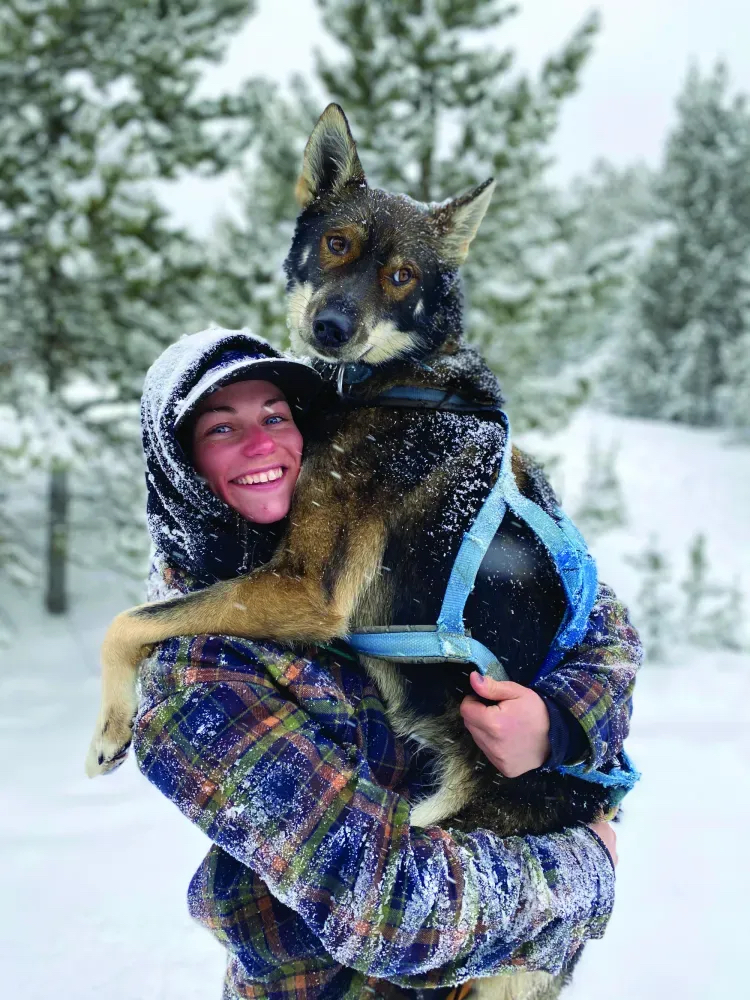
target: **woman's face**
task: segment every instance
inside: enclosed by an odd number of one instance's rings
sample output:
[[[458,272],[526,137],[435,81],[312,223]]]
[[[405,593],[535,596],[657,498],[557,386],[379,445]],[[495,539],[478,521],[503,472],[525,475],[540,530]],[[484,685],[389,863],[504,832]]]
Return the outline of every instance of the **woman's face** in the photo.
[[[303,439],[292,418],[290,408],[282,391],[268,381],[248,380],[233,383],[210,394],[199,404],[193,430],[193,455],[195,468],[216,495],[250,522],[271,523],[284,518],[289,510],[301,463]]]

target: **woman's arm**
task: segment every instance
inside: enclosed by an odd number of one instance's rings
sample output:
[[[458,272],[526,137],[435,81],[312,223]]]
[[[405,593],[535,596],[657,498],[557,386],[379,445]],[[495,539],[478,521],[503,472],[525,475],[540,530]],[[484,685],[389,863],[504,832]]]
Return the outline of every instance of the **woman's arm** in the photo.
[[[507,777],[515,777],[540,766],[552,767],[581,761],[591,767],[597,767],[617,756],[628,732],[635,676],[642,658],[640,641],[628,618],[626,610],[607,586],[601,584],[582,642],[565,657],[561,663],[532,689],[513,682],[499,682],[472,672],[471,683],[475,695],[466,696],[461,706],[461,715],[475,742],[495,767]]]
[[[320,719],[333,717],[344,727],[354,712],[321,665],[271,646],[224,638],[199,637],[170,640],[147,663],[143,679],[144,706],[135,726],[134,745],[142,772],[219,846],[258,874],[277,898],[294,910],[338,962],[371,975],[407,984],[445,985],[508,967],[558,971],[586,938],[602,935],[613,903],[614,874],[610,860],[600,841],[585,827],[545,837],[499,838],[485,831],[463,834],[410,827],[408,801],[374,782],[366,758],[354,743],[335,742]]]
[[[581,756],[588,766],[595,768],[616,757],[621,750],[629,729],[636,673],[642,661],[642,646],[637,633],[630,622],[626,609],[607,585],[600,583],[596,601],[590,615],[586,633],[581,643],[567,654],[558,667],[540,681],[534,689],[547,702],[553,728],[557,723],[557,748],[552,740],[552,750],[560,757],[554,763],[567,763]],[[552,716],[556,710],[563,717],[559,721]]]

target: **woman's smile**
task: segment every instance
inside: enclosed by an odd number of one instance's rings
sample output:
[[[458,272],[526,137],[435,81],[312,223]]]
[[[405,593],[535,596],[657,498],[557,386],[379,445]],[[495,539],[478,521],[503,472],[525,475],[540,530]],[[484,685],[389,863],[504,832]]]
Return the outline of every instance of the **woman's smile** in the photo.
[[[270,468],[259,471],[249,472],[232,480],[233,483],[241,486],[272,485],[276,481],[281,479],[285,474],[286,470],[279,465],[278,467]]]
[[[281,391],[273,384],[260,380],[242,380],[215,391],[205,398],[195,418],[193,442],[194,466],[215,494],[249,521],[267,524],[287,516],[301,463],[302,437],[292,418],[288,402]]]

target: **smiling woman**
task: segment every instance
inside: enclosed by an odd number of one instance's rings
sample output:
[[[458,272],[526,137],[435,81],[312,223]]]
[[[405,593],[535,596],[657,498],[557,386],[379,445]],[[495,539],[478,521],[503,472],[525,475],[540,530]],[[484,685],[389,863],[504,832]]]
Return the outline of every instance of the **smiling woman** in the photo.
[[[293,419],[289,403],[282,391],[270,382],[259,380],[241,380],[217,390],[201,401],[196,410],[192,430],[193,464],[214,494],[249,521],[264,524],[281,520],[288,513],[301,462],[303,439]]]
[[[586,938],[601,936],[613,903],[613,856],[598,835],[607,836],[606,823],[544,836],[500,838],[486,831],[463,833],[411,826],[410,802],[430,790],[435,769],[429,752],[394,734],[377,688],[348,649],[288,647],[221,634],[195,634],[190,597],[205,586],[253,571],[269,561],[281,539],[301,461],[302,437],[292,417],[327,405],[318,374],[306,364],[279,355],[268,345],[245,332],[214,329],[179,340],[158,359],[146,377],[142,410],[144,446],[148,468],[149,529],[156,549],[150,593],[165,599],[185,594],[185,631],[159,645],[141,666],[141,699],[132,735],[140,771],[214,842],[189,889],[190,911],[228,950],[225,999],[288,1000],[303,993],[310,1000],[377,994],[383,1000],[423,1000],[423,988],[440,989],[434,1000],[445,1000],[454,984],[501,971],[524,977],[527,1000],[564,981],[560,969],[571,961]],[[596,618],[593,627],[599,645],[617,631]]]

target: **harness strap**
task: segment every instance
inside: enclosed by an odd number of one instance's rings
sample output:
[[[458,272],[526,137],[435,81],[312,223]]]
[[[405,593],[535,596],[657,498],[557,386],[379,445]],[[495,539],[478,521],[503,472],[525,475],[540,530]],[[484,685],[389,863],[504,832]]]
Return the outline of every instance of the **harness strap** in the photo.
[[[418,409],[432,409],[463,413],[499,414],[503,412],[498,404],[490,403],[486,404],[468,400],[458,394],[450,391],[418,386],[396,386],[385,390],[373,399],[358,405],[369,405],[403,407]]]
[[[507,672],[491,651],[467,632],[464,620],[465,605],[486,552],[509,509],[530,527],[547,549],[558,570],[566,597],[566,613],[534,682],[555,668],[567,651],[578,643],[584,634],[597,590],[596,566],[578,530],[562,511],[556,519],[519,491],[512,469],[512,448],[510,422],[504,411],[494,406],[493,411],[505,429],[506,438],[497,479],[470,528],[465,532],[449,578],[436,626],[394,627],[384,630],[358,630],[350,636],[350,643],[360,651],[370,655],[418,660],[451,659],[475,663],[481,671],[497,679],[508,679]],[[454,403],[457,397],[424,387],[406,386],[381,394],[382,405],[419,400],[431,407]],[[461,405],[472,405],[459,398]]]
[[[422,663],[451,661],[476,665],[480,672],[499,680],[509,680],[506,671],[491,651],[480,642],[472,638],[466,629],[454,630],[437,626],[395,626],[391,627],[376,627],[354,631],[347,638],[347,642],[360,653],[378,658],[393,659],[404,659],[410,662]]]
[[[597,591],[596,566],[580,533],[564,512],[558,511],[554,517],[521,493],[513,475],[510,420],[499,406],[472,403],[455,394],[418,386],[399,386],[385,391],[370,401],[344,397],[343,401],[357,406],[404,406],[490,414],[496,417],[504,426],[506,438],[497,479],[470,528],[465,532],[450,575],[436,625],[376,627],[354,631],[348,638],[349,644],[360,653],[388,659],[404,659],[414,662],[450,661],[475,664],[480,672],[499,680],[509,679],[505,669],[489,649],[471,636],[464,623],[464,609],[483,559],[508,510],[530,527],[548,551],[558,571],[566,598],[566,611],[557,633],[533,683],[547,675],[584,636]],[[616,763],[605,771],[587,769],[584,765],[560,766],[559,771],[610,788],[615,806],[641,777],[624,750]]]
[[[450,575],[438,620],[438,626],[455,631],[464,628],[464,613],[466,601],[473,588],[483,559],[502,522],[508,507],[507,498],[509,482],[513,480],[510,456],[512,451],[509,420],[503,411],[499,411],[498,416],[506,431],[506,439],[497,479],[470,529],[465,533]]]
[[[589,769],[584,764],[570,765],[562,765],[555,769],[562,773],[611,789],[610,808],[614,809],[641,778],[641,774],[635,767],[628,754],[622,749],[616,762],[606,771]]]
[[[503,499],[503,477],[502,470],[470,529],[465,534],[450,576],[436,626],[401,626],[357,630],[348,637],[349,643],[361,653],[392,659],[406,659],[412,662],[439,662],[452,661],[475,664],[480,672],[499,680],[508,680],[508,674],[497,658],[487,647],[471,636],[464,623],[464,608],[483,558],[505,514],[506,505]],[[389,389],[370,400],[360,401],[346,397],[353,405],[372,406],[404,406],[467,413],[487,413],[505,422],[506,436],[509,432],[506,415],[497,405],[471,402],[454,393],[422,386],[397,386]]]
[[[530,527],[545,546],[555,562],[566,597],[566,611],[562,622],[534,682],[538,681],[557,666],[567,651],[577,645],[583,637],[596,596],[598,582],[595,562],[588,551],[584,540],[571,520],[560,511],[556,519],[521,493],[512,474],[506,480],[505,499],[510,510]]]

